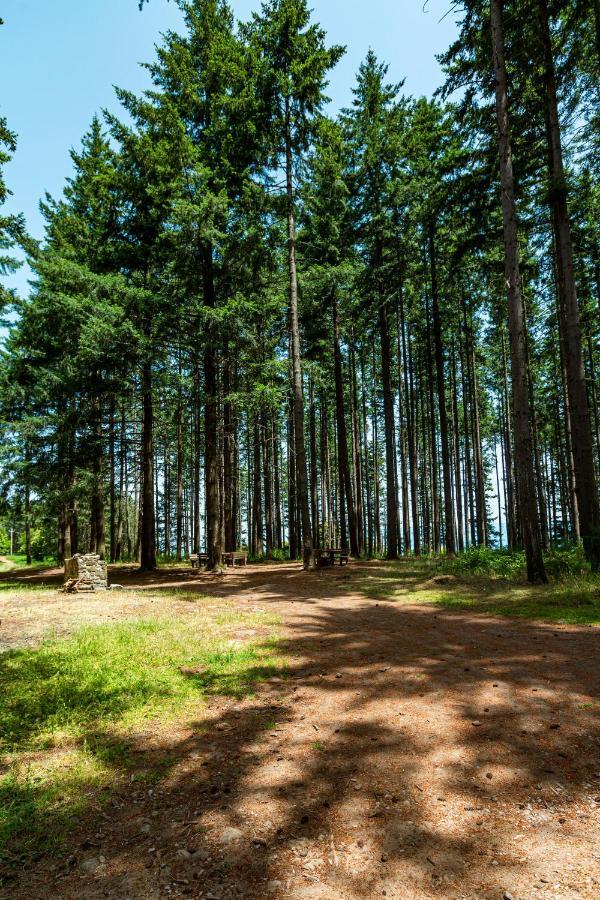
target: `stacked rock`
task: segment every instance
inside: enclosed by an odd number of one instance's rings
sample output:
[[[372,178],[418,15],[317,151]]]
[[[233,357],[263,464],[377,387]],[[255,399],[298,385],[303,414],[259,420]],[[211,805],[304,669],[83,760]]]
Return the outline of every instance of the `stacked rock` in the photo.
[[[106,561],[102,559],[96,554],[77,554],[65,560],[64,583],[75,582],[78,590],[103,591],[108,589]]]

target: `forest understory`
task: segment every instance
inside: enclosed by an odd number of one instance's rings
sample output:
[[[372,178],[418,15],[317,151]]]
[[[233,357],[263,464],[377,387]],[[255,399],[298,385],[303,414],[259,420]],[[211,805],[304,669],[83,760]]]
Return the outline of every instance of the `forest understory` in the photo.
[[[66,596],[55,591],[61,571],[17,569],[0,576],[1,618],[13,624],[3,635],[0,680],[11,700],[3,716],[2,797],[10,800],[0,821],[3,898],[81,897],[324,898],[562,898],[596,897],[599,889],[600,734],[596,627],[564,624],[581,602],[600,621],[598,584],[585,595],[562,581],[561,622],[532,620],[523,603],[543,608],[542,594],[554,588],[468,575],[450,575],[435,561],[364,562],[308,574],[292,563],[252,565],[218,577],[180,566],[145,575],[122,565],[110,572],[124,587],[103,595]],[[515,606],[506,617],[488,613],[486,604],[500,593]]]

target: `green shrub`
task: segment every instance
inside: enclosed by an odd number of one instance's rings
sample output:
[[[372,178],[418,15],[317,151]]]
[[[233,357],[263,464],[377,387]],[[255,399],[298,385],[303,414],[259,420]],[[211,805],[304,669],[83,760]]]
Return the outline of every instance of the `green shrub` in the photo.
[[[271,561],[282,562],[289,561],[289,555],[287,549],[282,549],[274,548],[271,552]]]
[[[442,564],[443,570],[458,575],[473,575],[511,579],[522,578],[525,574],[525,559],[523,550],[494,549],[487,547],[471,547],[451,559],[445,560]],[[547,574],[550,578],[559,579],[571,576],[578,576],[586,574],[589,568],[580,545],[571,544],[552,548],[543,554]]]
[[[484,575],[492,577],[509,578],[519,577],[524,571],[525,564],[523,551],[513,551],[506,549],[493,549],[486,547],[470,547],[452,559],[446,560],[443,565],[445,570],[454,574],[461,574]]]
[[[544,554],[544,559],[547,575],[554,578],[562,578],[566,576],[579,575],[585,574],[588,570],[588,565],[586,562],[581,545],[576,545],[572,544],[559,547],[552,548]]]

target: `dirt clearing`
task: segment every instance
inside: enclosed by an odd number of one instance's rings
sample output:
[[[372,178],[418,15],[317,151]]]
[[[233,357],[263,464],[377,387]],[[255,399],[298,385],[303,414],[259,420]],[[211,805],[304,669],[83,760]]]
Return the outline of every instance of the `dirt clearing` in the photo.
[[[102,595],[70,597],[35,588],[49,573],[26,576],[33,590],[1,593],[3,647],[35,643],[47,630],[66,634],[82,622],[165,614],[189,616],[191,593],[227,598],[236,605],[277,615],[287,674],[268,678],[246,698],[212,696],[198,721],[185,718],[131,735],[128,751],[141,767],[160,767],[158,780],[118,779],[102,797],[91,796],[86,816],[80,816],[61,859],[39,858],[13,870],[1,896],[16,898],[256,898],[518,898],[598,897],[600,889],[599,629],[545,624],[371,598],[358,589],[364,578],[382,563],[356,565],[305,575],[297,565],[260,565],[214,577],[181,569],[142,578],[121,568],[111,576],[127,589]]]

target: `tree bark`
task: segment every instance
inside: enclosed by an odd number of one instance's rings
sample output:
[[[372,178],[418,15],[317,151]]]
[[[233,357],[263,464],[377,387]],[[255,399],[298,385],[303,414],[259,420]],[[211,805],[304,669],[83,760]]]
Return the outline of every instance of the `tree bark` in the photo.
[[[434,398],[434,377],[432,361],[434,355],[431,347],[430,320],[429,305],[427,301],[426,308],[427,367],[430,429],[430,461],[431,501],[433,539],[433,550],[436,554],[441,552],[440,519],[438,484],[438,474],[437,433]]]
[[[32,561],[31,532],[31,517],[30,494],[29,484],[26,482],[25,487],[25,549],[27,565],[31,565]]]
[[[353,488],[356,512],[356,527],[358,539],[358,556],[362,555],[364,548],[364,528],[362,461],[361,437],[359,427],[357,379],[354,341],[352,337],[350,360],[351,392],[351,422],[352,434],[353,482]]]
[[[291,348],[296,481],[297,500],[300,510],[303,551],[303,567],[309,570],[315,568],[315,560],[310,513],[308,478],[304,434],[304,402],[302,376],[298,311],[298,293],[296,259],[296,239],[294,215],[293,168],[289,101],[286,97],[285,120],[286,192],[287,202],[288,260],[289,282],[289,316]]]
[[[513,390],[513,423],[515,439],[515,461],[522,529],[528,577],[529,581],[547,582],[543,560],[535,488],[530,428],[531,424],[526,367],[525,318],[520,283],[518,236],[511,143],[509,125],[506,65],[504,55],[504,40],[502,16],[502,0],[491,0],[491,24],[497,124],[498,130],[504,242],[505,250],[505,279],[507,288],[511,367]]]
[[[315,547],[319,547],[318,501],[318,478],[317,455],[316,418],[314,382],[312,378],[309,381],[309,434],[310,456],[310,493],[311,517],[313,528],[313,537]]]
[[[431,281],[433,325],[436,372],[439,413],[443,484],[444,492],[444,518],[446,554],[451,557],[455,555],[456,549],[454,514],[452,491],[451,464],[446,403],[444,360],[441,320],[439,304],[436,257],[435,250],[435,233],[433,224],[429,222],[428,233],[428,245]]]
[[[218,389],[217,364],[214,329],[209,324],[204,352],[204,380],[205,402],[204,418],[205,430],[205,514],[207,566],[208,570],[220,569],[222,562],[222,534],[220,524],[219,491],[219,451],[218,428]],[[208,243],[203,249],[203,299],[207,308],[212,311],[216,305],[214,278],[213,249]]]
[[[394,438],[394,431],[395,427],[391,372],[391,354],[388,307],[387,299],[380,297],[379,319],[381,354],[382,387],[383,397],[386,468],[386,515],[387,559],[398,559],[398,503],[396,495],[395,453]]]
[[[338,305],[335,287],[332,294],[333,336],[334,366],[335,393],[336,397],[336,422],[338,461],[341,482],[348,515],[350,549],[352,556],[359,557],[359,543],[355,502],[348,459],[348,447],[343,382],[342,361],[340,343]]]
[[[140,521],[139,533],[140,537],[140,572],[156,570],[156,534],[154,492],[154,447],[153,424],[152,364],[147,360],[143,365],[142,374],[142,424],[141,447],[141,478]]]
[[[262,557],[263,553],[263,517],[261,487],[261,455],[260,451],[261,447],[260,434],[258,419],[255,418],[253,433],[253,521],[254,537],[253,541],[254,553],[257,557]]]
[[[453,348],[452,355],[452,425],[454,456],[454,468],[456,508],[457,516],[457,546],[458,552],[463,552],[464,548],[463,527],[463,494],[461,477],[460,450],[460,436],[458,406],[455,353]]]
[[[567,200],[568,194],[564,169],[553,54],[547,0],[537,0],[544,65],[544,87],[546,107],[547,142],[550,189],[549,199],[551,207],[556,241],[558,282],[564,313],[559,319],[559,326],[564,328],[566,351],[567,384],[571,417],[572,444],[576,494],[584,551],[593,571],[600,571],[600,510],[594,468],[594,455],[590,414],[586,386],[579,315],[574,270],[571,231]]]
[[[177,421],[176,422],[176,560],[181,562],[183,550],[184,524],[184,492],[183,477],[184,459],[183,436],[183,406],[181,394],[181,386],[179,383],[178,388],[178,400],[176,412]],[[181,378],[181,370],[179,374]]]
[[[115,562],[116,544],[116,529],[115,474],[115,409],[114,400],[111,399],[109,419],[109,466],[110,470],[109,487],[109,527],[110,561]]]

